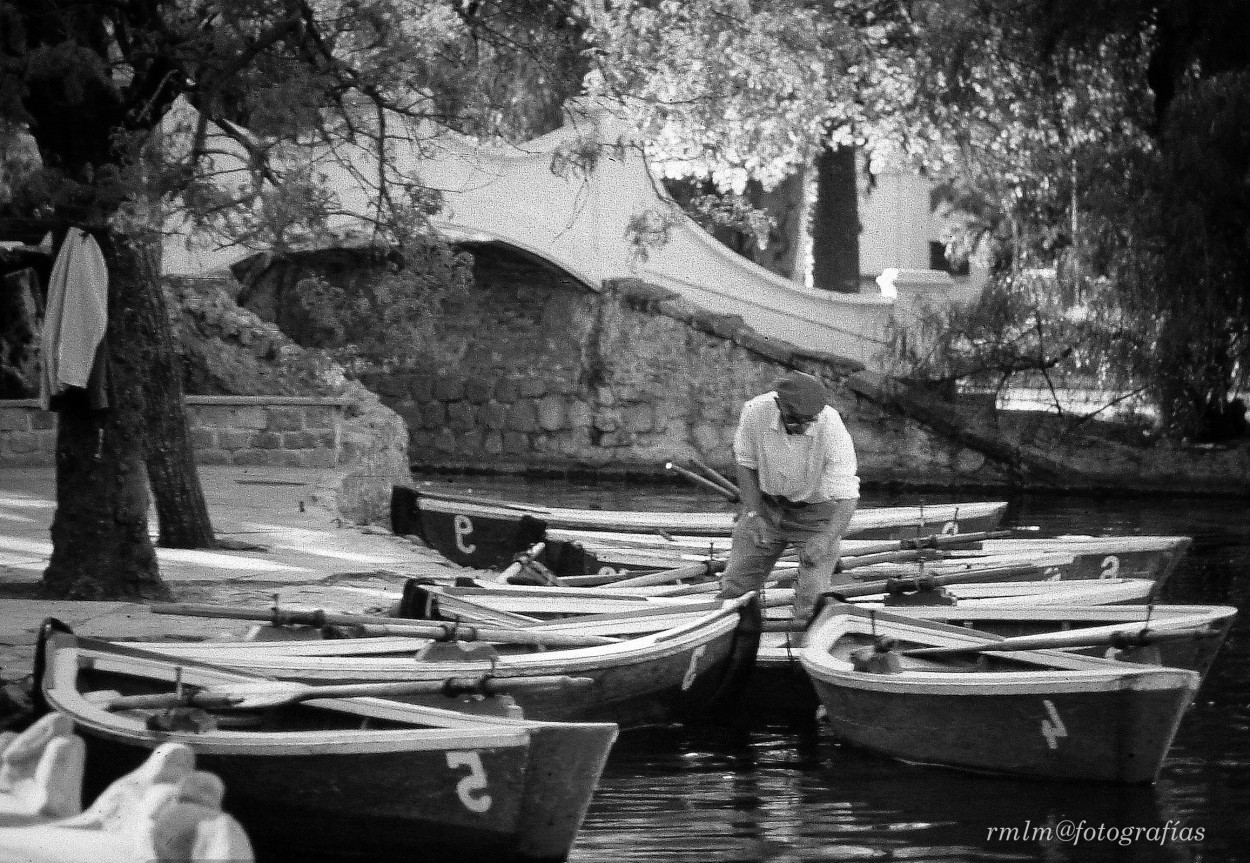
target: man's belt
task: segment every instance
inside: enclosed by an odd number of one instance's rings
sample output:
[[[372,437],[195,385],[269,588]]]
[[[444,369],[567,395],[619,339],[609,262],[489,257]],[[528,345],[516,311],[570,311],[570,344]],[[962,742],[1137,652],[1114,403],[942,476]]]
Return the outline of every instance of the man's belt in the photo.
[[[782,496],[777,496],[766,493],[761,493],[761,498],[766,502],[777,507],[789,509],[801,509],[806,507],[828,503],[828,501],[793,501]]]

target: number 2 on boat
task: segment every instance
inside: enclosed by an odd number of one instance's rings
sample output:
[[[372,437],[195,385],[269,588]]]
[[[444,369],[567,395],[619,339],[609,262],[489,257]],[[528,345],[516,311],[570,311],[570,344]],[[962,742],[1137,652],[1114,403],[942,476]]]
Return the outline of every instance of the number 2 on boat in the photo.
[[[1048,699],[1043,699],[1043,704],[1049,717],[1041,720],[1041,733],[1046,738],[1049,748],[1053,750],[1058,748],[1058,738],[1067,737],[1068,733],[1065,725],[1052,701]]]
[[[445,754],[449,768],[469,767],[469,774],[460,779],[456,787],[457,794],[462,804],[471,811],[484,814],[491,806],[493,801],[490,795],[484,792],[487,787],[487,777],[479,753],[475,751],[450,751]]]
[[[473,532],[473,524],[469,517],[461,514],[457,514],[454,519],[454,524],[455,540],[457,548],[464,554],[471,554],[476,550],[476,546],[465,542],[464,538]]]
[[[1105,579],[1115,578],[1119,577],[1120,571],[1120,561],[1117,555],[1109,555],[1102,560],[1100,578]]]
[[[683,678],[681,687],[682,691],[688,690],[693,684],[697,675],[698,665],[698,661],[706,651],[706,645],[700,645],[692,652],[689,665]]]
[[[944,524],[941,530],[941,535],[951,536],[952,535],[959,535],[959,525],[957,521],[951,521]]]

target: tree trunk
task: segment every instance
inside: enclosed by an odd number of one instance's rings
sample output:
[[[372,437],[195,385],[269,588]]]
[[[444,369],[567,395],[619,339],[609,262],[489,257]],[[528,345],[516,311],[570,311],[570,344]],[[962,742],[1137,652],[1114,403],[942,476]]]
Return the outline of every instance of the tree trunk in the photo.
[[[841,147],[834,149],[826,148],[816,157],[817,193],[812,213],[812,278],[814,287],[842,292],[859,293],[860,278],[858,206],[854,147]]]
[[[144,380],[146,448],[146,468],[155,502],[159,529],[159,544],[164,547],[205,549],[218,547],[194,460],[186,418],[182,371],[173,337],[167,304],[160,284],[159,267],[159,246],[145,244],[141,253],[145,290],[137,291],[135,314],[139,324],[150,336],[151,358],[145,365]]]
[[[169,598],[169,591],[161,580],[146,521],[149,499],[144,464],[144,377],[155,351],[152,333],[141,312],[147,302],[140,295],[151,286],[140,253],[125,237],[97,234],[109,271],[109,316],[106,338],[109,351],[109,408],[92,411],[84,391],[73,391],[58,400],[57,467],[57,507],[51,528],[53,552],[42,582],[54,595],[70,599]]]

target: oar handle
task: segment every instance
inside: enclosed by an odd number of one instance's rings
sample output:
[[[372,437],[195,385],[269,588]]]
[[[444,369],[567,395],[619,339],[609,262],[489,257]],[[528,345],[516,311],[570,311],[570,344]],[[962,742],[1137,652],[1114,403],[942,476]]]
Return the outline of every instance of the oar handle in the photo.
[[[723,496],[732,502],[737,502],[739,498],[738,494],[729,490],[717,483],[710,480],[672,462],[667,462],[665,467],[692,482]]]
[[[722,487],[736,498],[740,495],[740,490],[738,486],[730,480],[704,463],[692,457],[687,460],[689,464],[708,478]]]
[[[517,575],[525,567],[531,563],[542,553],[546,546],[546,542],[538,542],[525,551],[518,554],[512,563],[502,571],[498,577],[498,581],[506,584],[510,577]]]
[[[1206,626],[1155,629],[1149,627],[1113,629],[1109,631],[1104,627],[1092,628],[1087,632],[1076,630],[1010,637],[978,644],[908,649],[901,652],[904,656],[923,657],[941,657],[972,653],[1003,652],[1022,650],[1105,647],[1125,649],[1169,641],[1200,640],[1217,635],[1211,628]]]
[[[914,587],[918,589],[965,583],[1018,580],[1028,576],[1036,576],[1043,571],[1041,567],[1029,564],[1002,566],[938,575],[928,575],[911,578],[892,578],[841,586],[824,594],[838,601],[890,592]]]
[[[581,689],[595,684],[593,678],[562,675],[544,675],[505,677],[484,675],[480,677],[454,677],[441,681],[402,681],[364,684],[343,684],[310,686],[309,691],[301,696],[301,700],[325,698],[372,697],[377,696],[439,694],[451,697],[476,694],[489,696],[513,692],[560,689]]]
[[[164,709],[181,706],[197,707],[207,709],[219,709],[231,707],[239,703],[242,699],[236,696],[199,692],[180,695],[173,693],[162,693],[114,697],[101,705],[105,710],[112,711],[132,709]]]
[[[666,584],[692,578],[717,574],[725,568],[725,562],[720,560],[710,560],[701,563],[660,572],[626,578],[608,583],[612,588],[633,588]]]

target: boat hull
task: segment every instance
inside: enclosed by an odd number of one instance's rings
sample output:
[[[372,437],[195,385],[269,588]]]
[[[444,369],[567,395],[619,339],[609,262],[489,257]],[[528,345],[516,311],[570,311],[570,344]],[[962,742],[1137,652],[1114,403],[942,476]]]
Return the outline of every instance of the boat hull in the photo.
[[[717,715],[726,700],[737,696],[741,680],[752,668],[760,638],[759,604],[749,597],[724,611],[703,616],[703,622],[675,634],[663,632],[613,645],[483,659],[414,660],[410,657],[326,655],[300,655],[297,647],[275,648],[272,642],[180,644],[145,644],[146,649],[225,665],[269,677],[312,684],[370,683],[421,680],[442,681],[452,677],[559,675],[592,679],[592,685],[570,689],[524,690],[511,694],[527,719],[566,722],[612,722],[624,729],[678,722],[690,722]],[[397,696],[395,700],[431,706],[446,706],[445,696]],[[320,643],[327,648],[351,651],[358,642],[367,648],[370,640],[344,639]]]
[[[831,735],[845,743],[911,762],[1046,779],[1148,784],[1156,779],[1179,717],[1193,695],[1188,689],[1075,693],[1034,692],[1020,695],[925,694],[916,690],[903,693],[883,692],[813,675],[813,683],[825,711],[824,724]]]
[[[609,562],[600,563],[592,551],[589,556],[577,543],[545,538],[546,529],[641,531],[723,537],[731,534],[733,513],[679,513],[579,510],[434,494],[398,486],[393,488],[391,508],[392,528],[397,535],[415,535],[458,565],[495,570],[509,565],[517,554],[539,541],[549,542],[540,560],[558,575],[577,575],[597,572]],[[975,503],[859,510],[853,517],[847,535],[871,539],[889,539],[994,529],[1003,519],[1007,505],[1003,502]],[[631,569],[649,568],[645,560],[627,566]]]
[[[854,649],[885,636],[907,646],[959,648],[982,645],[994,639],[957,628],[853,609],[830,609],[814,625],[800,658],[822,705],[826,731],[840,742],[910,762],[1040,779],[1145,784],[1155,781],[1184,712],[1199,687],[1195,671],[1148,667],[1048,650],[1018,650],[975,659],[976,654],[956,659],[908,658],[906,651],[888,653],[892,663],[859,664]]]
[[[129,648],[102,647],[79,652],[70,636],[60,634],[36,657],[38,684],[46,706],[69,714],[89,747],[84,791],[93,795],[144,761],[161,742],[185,743],[195,753],[197,765],[218,775],[226,786],[224,808],[247,830],[260,861],[314,860],[557,861],[566,858],[618,731],[614,725],[485,719],[369,698],[320,699],[244,715],[242,719],[218,715],[220,726],[158,728],[155,713],[111,712],[81,694],[88,691],[169,692],[175,670],[188,687],[257,683],[255,677],[182,659],[173,661]]]

